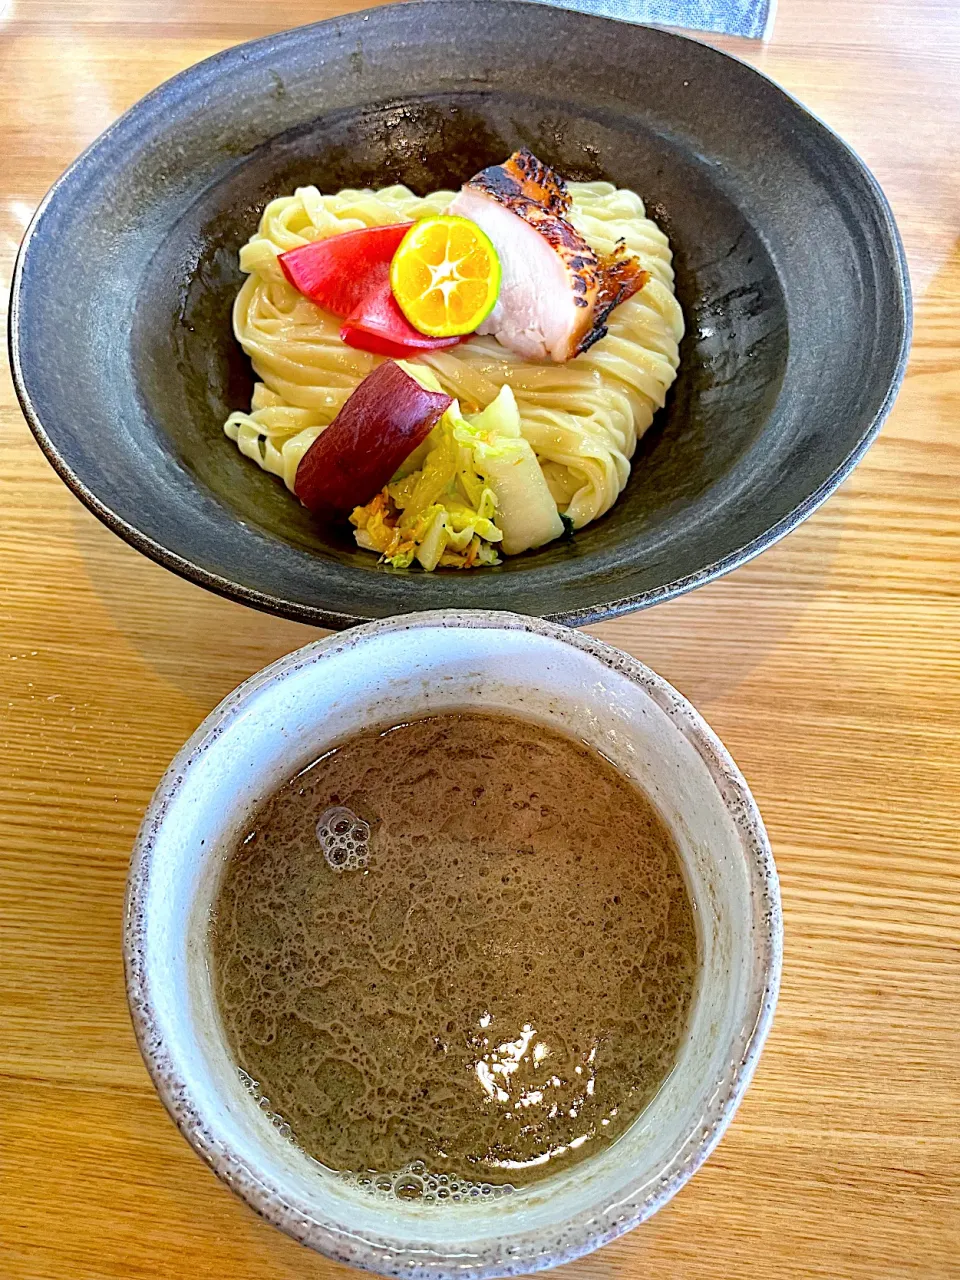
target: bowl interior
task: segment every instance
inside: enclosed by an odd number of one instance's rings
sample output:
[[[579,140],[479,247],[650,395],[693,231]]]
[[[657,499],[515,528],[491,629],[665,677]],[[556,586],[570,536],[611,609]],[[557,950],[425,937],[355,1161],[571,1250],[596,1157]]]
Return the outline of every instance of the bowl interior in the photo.
[[[276,1224],[332,1256],[391,1274],[506,1274],[566,1260],[629,1228],[659,1207],[695,1169],[721,1133],[748,1079],[776,997],[779,917],[776,882],[762,827],[735,768],[690,708],[650,672],[593,640],[487,617],[478,625],[446,618],[397,621],[338,645],[330,640],[297,653],[247,684],[211,717],[172,768],[144,822],[131,883],[128,948],[134,1018],[147,1061],[165,1101],[185,1133],[229,1184]],[[379,1198],[342,1183],[281,1138],[241,1084],[224,1044],[210,983],[206,944],[209,914],[230,842],[262,797],[339,739],[364,727],[463,706],[506,710],[549,724],[594,745],[644,786],[675,833],[699,919],[702,970],[688,1033],[674,1070],[648,1108],[614,1145],[571,1170],[492,1202],[428,1205]]]
[[[318,525],[280,484],[224,444],[221,424],[232,409],[249,407],[252,369],[232,335],[231,307],[243,279],[236,258],[270,198],[310,183],[325,191],[402,182],[421,194],[443,188],[456,190],[465,178],[525,145],[568,177],[579,180],[605,179],[640,192],[676,247],[677,290],[688,324],[679,381],[666,408],[640,446],[627,490],[610,513],[578,533],[575,545],[561,543],[505,560],[498,577],[608,556],[629,544],[644,557],[664,533],[675,539],[677,519],[715,495],[748,460],[776,404],[788,357],[786,305],[776,270],[755,228],[721,190],[706,165],[656,132],[650,123],[574,115],[563,104],[541,96],[452,93],[341,111],[272,139],[240,162],[225,180],[203,192],[170,233],[139,284],[131,346],[135,379],[164,446],[239,519],[274,539],[324,555],[363,572],[382,573],[345,528],[338,534]],[[408,571],[421,587],[419,569]]]
[[[431,0],[338,19],[231,49],[167,83],[122,118],[60,181],[28,235],[13,292],[11,328],[17,388],[42,446],[83,499],[136,546],[198,581],[251,603],[329,625],[437,606],[507,608],[580,622],[665,597],[735,564],[789,528],[829,492],[876,431],[902,370],[907,327],[905,280],[895,228],[875,182],[843,144],[771,83],[736,61],[682,37],[529,4],[483,0]],[[241,281],[236,256],[269,199],[307,181],[326,189],[403,181],[418,191],[453,186],[523,143],[574,178],[603,178],[636,189],[671,238],[687,327],[678,382],[637,452],[628,488],[610,513],[572,539],[474,574],[383,571],[343,533],[322,531],[280,484],[240,455],[220,429],[229,410],[248,404],[252,371],[231,335],[230,306]]]

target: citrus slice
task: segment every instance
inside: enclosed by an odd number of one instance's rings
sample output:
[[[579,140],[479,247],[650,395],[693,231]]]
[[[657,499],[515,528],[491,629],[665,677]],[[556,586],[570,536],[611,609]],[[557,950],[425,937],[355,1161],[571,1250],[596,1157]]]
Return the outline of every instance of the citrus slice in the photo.
[[[466,218],[439,214],[416,222],[403,239],[391,263],[390,282],[396,300],[407,319],[418,331],[431,337],[450,337],[472,333],[492,311],[497,301],[501,279],[500,261],[492,243],[478,225]]]

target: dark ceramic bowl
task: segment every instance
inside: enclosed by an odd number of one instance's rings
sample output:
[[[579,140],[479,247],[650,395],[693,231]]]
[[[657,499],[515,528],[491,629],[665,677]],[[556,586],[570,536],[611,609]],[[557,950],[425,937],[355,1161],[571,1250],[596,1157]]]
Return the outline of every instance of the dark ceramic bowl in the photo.
[[[252,605],[331,628],[421,608],[499,608],[581,624],[663,600],[741,564],[799,523],[842,481],[879,429],[903,374],[910,329],[907,271],[892,214],[871,174],[838,138],[764,77],[733,59],[680,36],[530,4],[472,0],[432,0],[355,14],[235,47],[184,72],[145,98],[108,130],[57,182],[26,233],[13,284],[10,329],[13,372],[24,412],[44,451],[65,481],[101,519],[138,549],[200,584]],[[279,483],[243,458],[221,431],[229,410],[248,405],[252,374],[231,333],[230,308],[241,279],[236,257],[270,198],[307,182],[326,189],[401,181],[420,191],[453,185],[524,143],[572,178],[605,178],[638,191],[672,240],[688,332],[671,400],[637,450],[630,483],[612,511],[571,540],[509,560],[501,568],[462,574],[384,571],[344,533],[322,531]]]

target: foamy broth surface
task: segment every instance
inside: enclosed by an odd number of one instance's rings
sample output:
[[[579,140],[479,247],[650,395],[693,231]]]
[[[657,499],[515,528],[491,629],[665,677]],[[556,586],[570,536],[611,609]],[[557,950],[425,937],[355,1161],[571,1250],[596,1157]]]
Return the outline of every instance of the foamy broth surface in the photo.
[[[330,1168],[401,1195],[459,1199],[533,1181],[585,1158],[616,1138],[638,1116],[670,1070],[685,1030],[697,971],[697,940],[693,914],[674,841],[645,794],[595,751],[542,726],[507,717],[466,713],[435,716],[348,739],[295,777],[261,807],[227,865],[210,929],[215,983],[228,1040],[251,1089],[306,1153]]]

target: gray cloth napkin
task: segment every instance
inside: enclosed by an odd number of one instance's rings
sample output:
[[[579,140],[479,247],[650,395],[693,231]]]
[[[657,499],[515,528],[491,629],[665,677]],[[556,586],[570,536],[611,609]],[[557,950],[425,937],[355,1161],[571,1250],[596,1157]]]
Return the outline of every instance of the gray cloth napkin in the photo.
[[[688,28],[759,39],[770,36],[777,0],[539,0],[543,3],[596,15],[605,16],[638,23]]]

